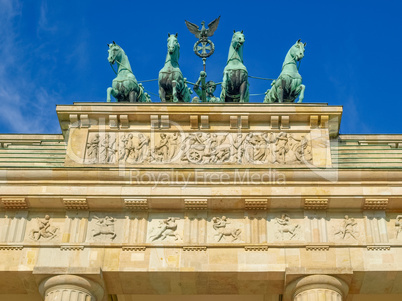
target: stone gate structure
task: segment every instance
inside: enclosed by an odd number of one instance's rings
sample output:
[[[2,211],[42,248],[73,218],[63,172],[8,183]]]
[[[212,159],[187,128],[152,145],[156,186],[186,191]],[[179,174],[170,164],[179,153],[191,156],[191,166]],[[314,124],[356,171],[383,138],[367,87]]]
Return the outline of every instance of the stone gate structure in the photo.
[[[0,135],[0,300],[36,301],[41,300],[172,300],[209,298],[223,300],[354,300],[401,300],[402,287],[402,135],[339,135],[342,107],[320,104],[172,104],[77,103],[56,108],[62,131],[61,135]]]

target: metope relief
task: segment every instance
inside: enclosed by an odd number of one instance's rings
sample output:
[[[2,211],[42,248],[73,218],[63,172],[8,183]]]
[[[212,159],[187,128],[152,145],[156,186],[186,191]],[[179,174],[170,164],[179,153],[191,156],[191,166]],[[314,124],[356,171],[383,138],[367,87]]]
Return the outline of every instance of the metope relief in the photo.
[[[50,222],[50,217],[49,215],[45,215],[44,219],[36,218],[36,226],[33,226],[29,233],[28,237],[32,240],[37,241],[47,241],[51,240],[57,236],[58,236],[59,232],[60,232],[60,228],[54,225]]]
[[[91,232],[92,236],[92,237],[103,236],[108,236],[111,240],[115,239],[117,235],[115,231],[115,219],[112,217],[107,216],[103,218],[100,218],[96,216],[93,217],[95,223],[94,227]]]
[[[231,226],[229,220],[224,216],[221,217],[213,217],[212,220],[213,225],[212,226],[213,228],[217,233],[214,235],[217,242],[220,242],[224,237],[224,240],[233,241],[231,242],[238,240],[240,236],[241,232],[241,229],[236,227]]]
[[[121,234],[123,231],[124,225],[123,227],[124,220],[123,216],[112,214],[103,213],[97,212],[99,213],[93,212],[88,221],[88,230],[87,240],[95,242],[121,242],[123,238]]]
[[[183,218],[176,216],[170,216],[163,218],[159,215],[155,215],[149,223],[148,242],[175,242],[179,243],[183,242]]]
[[[113,132],[102,133],[91,132],[88,137],[85,155],[85,163],[90,164],[182,164],[186,163],[219,165],[226,164],[252,164],[293,165],[308,164],[313,160],[310,134],[306,133],[271,132],[228,133],[220,132],[197,132],[193,133],[179,132],[160,133],[156,134],[128,132],[113,133]]]
[[[365,242],[364,227],[363,221],[361,217],[357,218],[356,216],[346,215],[336,215],[331,217],[330,221],[331,225],[329,228],[329,230],[335,240],[339,242],[352,243],[361,243]]]
[[[276,227],[275,238],[278,240],[289,240],[298,239],[301,231],[301,227],[299,224],[292,222],[288,214],[283,214],[279,217],[276,217],[275,220]]]

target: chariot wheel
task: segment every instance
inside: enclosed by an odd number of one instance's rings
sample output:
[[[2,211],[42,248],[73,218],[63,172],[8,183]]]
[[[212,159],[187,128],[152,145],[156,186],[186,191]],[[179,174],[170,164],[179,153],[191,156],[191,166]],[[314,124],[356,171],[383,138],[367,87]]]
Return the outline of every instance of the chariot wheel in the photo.
[[[188,160],[193,163],[199,163],[201,161],[202,157],[202,156],[200,152],[196,150],[191,150],[188,155]]]

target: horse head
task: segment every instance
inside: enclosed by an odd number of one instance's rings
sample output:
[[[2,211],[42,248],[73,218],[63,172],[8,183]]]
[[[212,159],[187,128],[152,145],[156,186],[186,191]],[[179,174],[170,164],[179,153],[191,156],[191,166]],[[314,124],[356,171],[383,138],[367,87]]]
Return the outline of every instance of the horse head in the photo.
[[[179,45],[177,37],[178,35],[177,33],[174,35],[168,34],[167,46],[169,54],[171,55],[176,54],[174,53],[180,49],[180,45]]]
[[[304,56],[304,54],[306,43],[302,43],[300,39],[292,46],[290,53],[293,58],[297,61],[300,61]]]
[[[108,60],[110,64],[114,64],[116,60],[121,61],[122,52],[122,48],[119,47],[113,40],[113,43],[109,44],[108,43],[109,48],[108,53],[109,53],[108,58]]]
[[[239,31],[236,32],[234,29],[234,33],[233,35],[231,44],[234,49],[237,50],[244,44],[245,40],[244,34],[243,33],[243,29],[241,32]]]

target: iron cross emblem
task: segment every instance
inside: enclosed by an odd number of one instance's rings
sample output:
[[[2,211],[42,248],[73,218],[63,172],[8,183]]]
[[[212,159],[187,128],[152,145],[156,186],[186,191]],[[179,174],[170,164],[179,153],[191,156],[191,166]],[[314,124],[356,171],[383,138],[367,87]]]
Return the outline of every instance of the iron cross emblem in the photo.
[[[195,43],[193,49],[196,55],[204,59],[210,56],[214,53],[215,47],[211,40],[207,38],[212,36],[217,28],[219,23],[220,17],[219,17],[208,24],[208,28],[205,27],[205,21],[202,21],[201,28],[195,24],[185,20],[186,25],[190,32],[194,34],[199,40]]]

